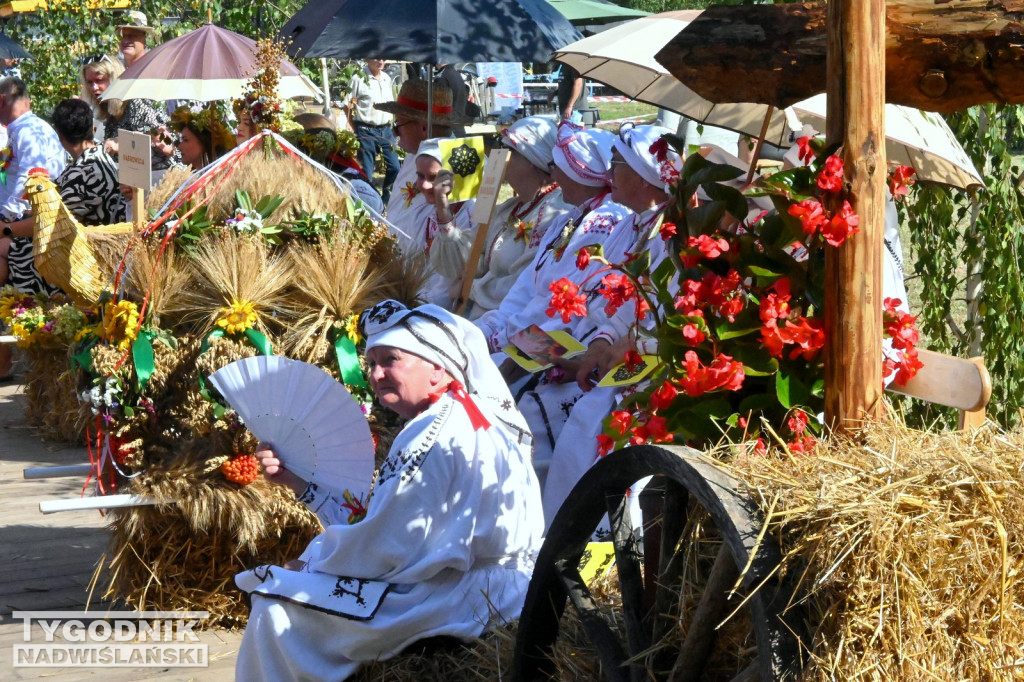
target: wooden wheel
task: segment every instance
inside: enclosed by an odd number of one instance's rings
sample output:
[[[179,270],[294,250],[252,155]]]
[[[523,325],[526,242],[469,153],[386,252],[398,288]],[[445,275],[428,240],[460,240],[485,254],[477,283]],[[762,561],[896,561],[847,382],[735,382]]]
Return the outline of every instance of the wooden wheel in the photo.
[[[556,515],[541,549],[520,620],[513,664],[513,679],[522,682],[549,679],[556,672],[551,656],[567,600],[571,602],[584,632],[597,652],[606,679],[628,681],[662,679],[677,682],[713,680],[774,682],[796,676],[801,662],[797,627],[802,621],[792,609],[781,615],[793,590],[780,583],[775,571],[781,555],[771,537],[759,538],[762,524],[756,509],[737,482],[691,449],[682,447],[637,446],[612,453],[594,465],[579,482]],[[613,614],[604,613],[579,573],[579,563],[591,535],[607,512],[612,526],[622,607]],[[643,539],[634,534],[625,492],[648,475],[654,477],[639,500],[645,516]],[[743,579],[733,591],[744,567]]]

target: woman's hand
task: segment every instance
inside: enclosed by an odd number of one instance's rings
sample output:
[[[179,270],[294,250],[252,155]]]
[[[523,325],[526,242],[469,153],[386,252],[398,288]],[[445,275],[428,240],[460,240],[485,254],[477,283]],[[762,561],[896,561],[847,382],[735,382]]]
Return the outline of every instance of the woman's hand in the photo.
[[[305,489],[307,482],[296,474],[285,469],[282,462],[272,448],[271,444],[260,443],[254,453],[263,470],[265,478],[271,482],[287,486],[297,494],[301,493]]]
[[[111,138],[104,141],[103,145],[108,154],[112,155],[117,155],[119,150],[118,142],[115,138]]]
[[[454,188],[454,175],[452,171],[446,169],[442,169],[437,173],[434,184],[435,208],[439,225],[451,222],[454,218],[450,208],[449,197]]]
[[[152,149],[158,154],[164,157],[169,157],[173,156],[175,149],[173,142],[173,138],[165,125],[162,125],[157,128],[156,134],[152,138]]]
[[[576,374],[576,380],[581,389],[586,392],[591,390],[596,383],[613,367],[623,361],[626,352],[632,348],[632,341],[629,334],[616,340],[614,344],[604,339],[598,339],[591,343],[579,362],[579,367]]]

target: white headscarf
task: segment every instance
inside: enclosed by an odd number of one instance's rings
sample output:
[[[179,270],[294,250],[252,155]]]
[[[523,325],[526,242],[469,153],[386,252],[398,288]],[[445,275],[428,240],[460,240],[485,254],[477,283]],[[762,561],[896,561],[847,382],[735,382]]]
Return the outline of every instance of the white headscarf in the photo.
[[[559,126],[556,145],[553,151],[553,162],[567,175],[581,185],[596,187],[608,185],[608,176],[611,166],[611,151],[615,136],[611,133],[603,130],[582,128],[564,120]]]
[[[527,159],[531,164],[547,173],[550,169],[550,165],[554,162],[553,151],[556,141],[559,128],[553,119],[539,116],[533,116],[520,119],[501,133],[506,144]]]
[[[443,164],[442,154],[439,143],[439,138],[432,138],[424,140],[421,142],[417,152],[417,156],[428,156],[437,160],[438,162]]]
[[[445,369],[447,373],[464,386],[465,390],[493,425],[496,419],[522,436],[529,436],[528,426],[519,412],[503,378],[490,356],[484,335],[474,324],[436,305],[428,304],[411,310],[395,300],[386,300],[363,312],[359,320],[366,339],[366,351],[379,346],[394,347],[421,357]]]
[[[647,182],[655,187],[665,188],[679,177],[683,164],[680,156],[666,141],[660,148],[660,154],[651,149],[663,136],[672,132],[668,128],[652,125],[635,125],[625,122],[620,128],[618,137],[614,140],[614,147],[631,168]]]

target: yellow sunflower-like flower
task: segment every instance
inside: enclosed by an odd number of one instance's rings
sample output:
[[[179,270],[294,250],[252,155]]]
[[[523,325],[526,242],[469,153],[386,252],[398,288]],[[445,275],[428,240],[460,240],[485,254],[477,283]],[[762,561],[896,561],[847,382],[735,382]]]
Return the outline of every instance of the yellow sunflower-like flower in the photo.
[[[13,317],[13,309],[15,304],[18,299],[17,295],[0,296],[0,320],[7,324],[10,324]]]
[[[362,338],[359,332],[359,314],[353,313],[345,318],[344,325],[344,330],[349,339],[355,344],[359,344]]]
[[[221,328],[228,334],[240,334],[251,328],[256,324],[258,317],[251,302],[244,300],[240,301],[232,300],[229,306],[221,309],[224,315],[216,320],[216,325]]]
[[[13,323],[11,326],[11,335],[17,339],[17,345],[22,348],[26,348],[32,346],[33,334],[21,324],[17,323]]]
[[[104,306],[103,325],[103,338],[110,343],[116,345],[119,350],[126,350],[137,337],[140,329],[139,311],[135,303],[128,300],[123,300],[116,302],[110,301]]]

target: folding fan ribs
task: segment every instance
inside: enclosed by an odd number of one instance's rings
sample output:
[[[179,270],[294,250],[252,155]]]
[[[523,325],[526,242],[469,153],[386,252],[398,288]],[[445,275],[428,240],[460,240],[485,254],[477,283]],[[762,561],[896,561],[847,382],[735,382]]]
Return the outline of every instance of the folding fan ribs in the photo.
[[[212,374],[210,380],[255,437],[272,446],[287,469],[307,480],[340,493],[347,490],[358,498],[365,498],[370,488],[374,467],[374,448],[369,426],[361,407],[343,385],[317,366],[278,356],[256,356],[235,361]]]

